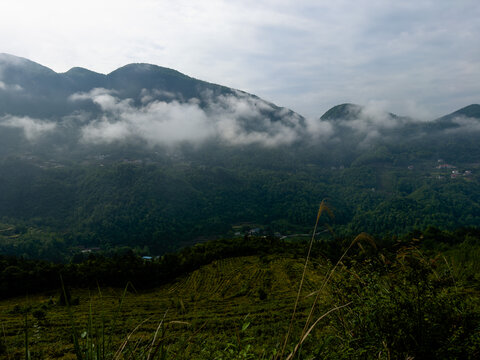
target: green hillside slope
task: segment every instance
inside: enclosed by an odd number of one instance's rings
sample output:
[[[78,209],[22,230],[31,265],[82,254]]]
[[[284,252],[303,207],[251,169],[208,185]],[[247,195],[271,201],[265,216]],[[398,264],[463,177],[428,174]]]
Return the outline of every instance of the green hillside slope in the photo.
[[[278,253],[218,259],[155,290],[138,291],[130,284],[125,289],[93,286],[89,289],[66,287],[71,306],[63,307],[59,290],[0,302],[0,320],[4,329],[0,346],[0,356],[18,358],[28,350],[33,358],[66,359],[95,358],[101,359],[120,358],[143,359],[149,358],[164,359],[286,359],[295,352],[299,359],[321,358],[338,359],[364,358],[368,359],[423,358],[433,356],[437,359],[474,358],[479,354],[480,297],[479,258],[480,238],[478,232],[446,233],[431,228],[398,241],[394,246],[381,247],[369,236],[362,234],[351,240],[333,244],[316,244],[305,269],[305,255],[298,256],[298,249],[306,254],[307,244],[288,248]]]

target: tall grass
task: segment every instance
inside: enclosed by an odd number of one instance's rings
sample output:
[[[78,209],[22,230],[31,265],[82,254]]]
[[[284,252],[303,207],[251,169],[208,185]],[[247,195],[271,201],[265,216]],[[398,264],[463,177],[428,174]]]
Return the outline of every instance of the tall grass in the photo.
[[[280,358],[282,358],[285,352],[286,347],[288,343],[289,338],[291,334],[297,310],[298,305],[302,290],[310,256],[316,233],[319,221],[323,213],[326,212],[331,216],[333,216],[331,211],[326,204],[326,200],[322,200],[322,202],[320,203],[312,236],[310,241],[308,250],[303,269],[302,275],[296,297],[292,314],[286,336],[285,337],[281,353],[279,355]]]
[[[311,324],[315,308],[318,303],[319,297],[323,293],[326,286],[349,251],[355,244],[360,244],[360,241],[366,240],[374,245],[373,238],[369,235],[365,233],[361,233],[356,237],[354,239],[343,253],[334,266],[325,278],[319,290],[309,295],[315,295],[313,303],[311,306],[299,339],[293,350],[286,358],[288,360],[292,359],[301,347],[308,336],[310,334],[320,321],[333,312],[341,309],[350,305],[353,302],[349,302],[345,304],[331,308],[326,312],[322,314]]]
[[[26,360],[30,360],[31,358],[31,356],[29,346],[29,335],[28,322],[28,318],[27,314],[25,314],[24,321],[24,331],[25,339],[24,337],[25,351],[25,358]]]
[[[462,284],[455,281],[455,265],[444,256],[444,265],[439,255],[435,260],[424,255],[415,245],[405,245],[391,254],[382,252],[394,262],[386,273],[376,272],[358,260],[374,258],[382,268],[389,260],[378,251],[376,243],[370,235],[361,233],[345,244],[336,261],[330,264],[316,287],[312,288],[309,278],[314,242],[321,219],[324,214],[333,216],[324,199],[319,206],[315,223],[304,262],[294,262],[297,267],[292,273],[298,281],[298,287],[292,294],[292,299],[285,297],[285,302],[292,312],[286,311],[288,318],[281,325],[284,336],[280,336],[276,347],[271,345],[262,353],[255,338],[248,335],[250,322],[243,318],[243,324],[236,323],[235,332],[230,341],[213,339],[215,349],[208,343],[209,348],[199,358],[224,359],[250,359],[257,358],[279,360],[289,360],[304,358],[303,352],[312,351],[311,344],[307,339],[312,338],[321,324],[328,321],[332,329],[322,330],[322,335],[347,339],[351,351],[357,351],[355,342],[360,336],[354,333],[353,317],[363,324],[369,321],[370,312],[378,304],[383,305],[387,310],[392,308],[391,299],[417,306],[416,315],[423,315],[420,298],[410,301],[409,296],[413,294],[421,295],[415,284],[411,285],[407,277],[400,275],[413,269],[412,273],[416,275],[428,267],[428,273],[423,280],[433,279],[438,287],[445,278],[436,268],[437,263],[442,263],[457,293],[462,296]],[[169,309],[165,310],[146,336],[142,331],[146,323],[152,321],[152,316],[143,316],[129,332],[121,327],[122,310],[129,291],[136,291],[130,283],[126,285],[110,318],[104,311],[102,290],[98,286],[99,312],[92,299],[89,304],[85,331],[79,330],[75,313],[67,297],[67,291],[61,278],[63,296],[66,300],[66,308],[76,360],[104,360],[139,359],[143,360],[189,358],[188,348],[193,341],[202,345],[203,338],[197,336],[207,323],[199,327],[192,321],[194,332],[179,339],[169,338],[169,325],[178,324],[190,326],[187,321],[168,321]],[[206,268],[181,281],[187,293],[201,291],[216,292],[226,279],[217,279]],[[384,359],[396,358],[391,343],[382,338],[376,345],[375,352],[368,355]],[[24,325],[24,337],[25,359],[31,359],[28,319],[25,314]],[[457,305],[445,294],[434,290],[430,294],[443,296],[434,305],[443,301],[449,306]],[[366,243],[375,251],[375,256],[364,256]],[[420,330],[429,335],[421,326],[431,324],[423,319],[412,319],[420,324]],[[375,339],[377,328],[372,322],[368,325],[373,334],[368,335]],[[252,284],[251,278],[262,272],[254,268],[246,284]],[[345,291],[347,285],[359,291],[352,296]],[[360,248],[359,256],[350,256],[356,246]],[[329,289],[340,289],[342,295],[333,295]],[[376,297],[375,289],[385,292],[383,297]],[[304,311],[302,305],[306,298],[310,304]],[[397,299],[385,294],[390,291],[396,294]],[[400,284],[397,289],[389,288],[384,283],[396,286]],[[459,308],[459,317],[467,312]],[[241,290],[242,296],[246,296],[250,292]],[[361,291],[362,286],[369,287],[366,291]],[[336,350],[328,347],[326,353]],[[300,319],[299,313],[306,314]],[[314,345],[316,352],[320,346]],[[399,283],[405,280],[406,286]],[[188,301],[185,307],[189,308]]]
[[[139,330],[143,325],[151,320],[152,316],[146,318],[135,326],[135,328],[126,334],[121,341],[120,344],[116,344],[114,337],[117,332],[121,310],[131,284],[127,284],[119,300],[119,304],[113,315],[112,319],[108,322],[104,313],[102,305],[101,306],[99,322],[94,314],[92,302],[90,302],[86,329],[83,333],[79,334],[77,325],[74,318],[71,306],[67,301],[66,308],[69,315],[72,339],[74,344],[75,356],[77,360],[115,360],[128,359],[151,360],[158,359],[163,360],[168,358],[175,359],[180,353],[170,353],[168,347],[164,342],[167,338],[166,334],[168,325],[178,324],[190,326],[190,323],[185,321],[172,321],[166,322],[168,308],[164,313],[163,317],[158,324],[154,333],[149,336],[137,335]],[[204,327],[202,326],[190,337],[185,340],[185,344]],[[102,290],[98,289],[100,297],[100,304],[104,304],[101,292]],[[62,282],[62,288],[65,295],[65,288]]]
[[[365,241],[369,243],[376,249],[376,245],[372,236],[365,233],[361,233],[355,237],[340,257],[332,269],[328,273],[319,289],[310,295],[316,295],[311,306],[303,328],[299,338],[292,351],[286,358],[286,360],[293,359],[309,335],[321,320],[328,316],[330,314],[345,307],[349,306],[351,302],[338,306],[333,307],[321,315],[312,323],[314,311],[321,295],[324,291],[326,286],[347,254],[354,245],[357,244],[362,248],[361,242]],[[322,200],[321,204],[320,204],[312,236],[310,241],[301,279],[295,302],[294,307],[286,336],[285,337],[281,353],[279,354],[278,358],[282,359],[284,355],[292,329],[297,309],[303,286],[308,264],[311,254],[312,247],[314,242],[319,220],[323,213],[326,212],[333,218],[333,214],[331,210],[327,205],[325,200]]]

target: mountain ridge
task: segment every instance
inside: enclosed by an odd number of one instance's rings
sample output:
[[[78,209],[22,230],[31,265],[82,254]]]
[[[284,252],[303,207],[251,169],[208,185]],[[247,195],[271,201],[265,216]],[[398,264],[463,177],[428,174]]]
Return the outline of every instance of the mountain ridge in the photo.
[[[26,91],[34,89],[33,93],[45,99],[45,95],[67,98],[76,92],[85,92],[99,87],[117,91],[119,96],[125,98],[129,97],[138,98],[141,90],[158,88],[180,96],[177,100],[184,101],[199,97],[199,92],[211,90],[217,95],[221,95],[238,93],[261,100],[279,109],[284,109],[301,116],[290,109],[285,108],[264,100],[253,94],[221,85],[194,78],[174,69],[147,63],[129,63],[105,74],[81,67],[73,67],[64,73],[58,73],[43,65],[26,58],[0,52],[0,80],[5,85],[16,86]],[[365,106],[352,103],[344,103],[333,106],[321,116],[319,120],[352,120],[359,118]],[[431,120],[431,122],[449,122],[454,118],[460,116],[480,118],[480,104],[470,104],[441,117]],[[8,114],[8,104],[2,104],[0,99],[0,113]],[[384,113],[394,119],[407,117],[386,112]],[[163,101],[167,101],[173,98],[169,97],[159,97]],[[19,114],[19,110],[12,113]]]
[[[327,110],[320,118],[322,120],[351,120],[358,119],[363,111],[367,108],[362,105],[351,103],[344,103],[342,104],[336,105]],[[459,117],[480,118],[480,104],[470,104],[441,117],[431,119],[430,122],[435,122],[449,120]],[[393,118],[408,118],[408,117],[399,115],[389,112],[384,112]]]
[[[458,117],[480,118],[480,104],[470,104],[455,111],[449,114],[448,114],[436,119],[435,121],[449,120]]]
[[[88,93],[94,89],[101,88],[112,91],[121,100],[132,99],[135,106],[140,107],[146,104],[145,98],[149,104],[154,101],[161,101],[169,103],[173,101],[184,103],[197,100],[202,108],[206,108],[209,104],[225,97],[243,98],[252,103],[263,102],[263,114],[273,120],[279,119],[282,109],[286,113],[301,117],[290,109],[283,108],[252,94],[239,90],[197,79],[184,74],[176,70],[147,63],[131,63],[118,68],[107,74],[98,73],[82,67],[74,67],[63,73],[58,73],[44,66],[24,58],[17,57],[13,55],[3,54],[0,58],[0,81],[5,84],[0,90],[0,115],[28,116],[36,118],[63,117],[80,110],[92,111],[91,104],[84,110],[81,103],[71,101],[72,95],[79,93]],[[20,90],[16,92],[8,91],[15,87]]]

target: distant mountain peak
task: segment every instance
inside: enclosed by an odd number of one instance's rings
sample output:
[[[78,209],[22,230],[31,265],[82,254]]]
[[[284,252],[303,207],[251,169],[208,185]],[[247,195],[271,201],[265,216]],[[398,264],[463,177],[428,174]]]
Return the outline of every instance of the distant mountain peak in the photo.
[[[103,75],[103,74],[81,67],[74,67],[72,68],[63,74],[69,75],[76,74],[92,74]]]
[[[469,118],[480,119],[480,104],[471,104],[453,112],[447,115],[441,117],[432,122],[432,126],[439,128],[439,129],[452,128],[458,127],[458,124],[454,122],[454,119],[459,118]]]
[[[190,77],[176,70],[169,68],[163,67],[156,65],[145,63],[132,63],[123,66],[115,70],[108,74],[108,76],[113,76],[121,74],[123,76],[126,74],[138,75],[148,73],[158,73],[164,75],[171,75],[179,77],[190,78]]]
[[[383,118],[393,120],[409,120],[410,118],[402,116],[399,116],[393,113],[380,109],[374,107],[364,106],[356,104],[350,103],[346,103],[337,105],[328,110],[320,119],[325,121],[346,120],[366,119],[375,118]]]
[[[49,75],[56,74],[53,70],[47,67],[35,62],[25,58],[5,53],[0,53],[0,65],[4,70],[8,68],[8,71],[17,71],[28,72],[32,74]]]
[[[0,61],[5,61],[3,62],[9,61],[24,62],[33,62],[23,57],[20,57],[6,53],[0,53]]]
[[[154,64],[144,63],[132,63],[125,65],[113,71],[125,70],[136,71],[151,71],[156,69],[157,68],[161,68],[160,66],[152,65]]]
[[[478,104],[471,104],[456,111],[446,116],[463,116],[473,118],[480,118],[480,105]]]
[[[358,118],[360,114],[363,109],[363,107],[359,105],[350,103],[346,103],[338,105],[333,107],[326,112],[321,116],[321,120],[341,120],[339,119],[348,120],[352,120]]]

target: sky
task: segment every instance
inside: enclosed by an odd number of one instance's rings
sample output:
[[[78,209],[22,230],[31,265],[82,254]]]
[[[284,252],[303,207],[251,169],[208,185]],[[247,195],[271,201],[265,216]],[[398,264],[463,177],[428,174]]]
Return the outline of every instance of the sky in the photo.
[[[61,73],[77,65],[105,74],[128,63],[145,62],[175,69],[192,77],[253,93],[280,106],[287,107],[307,117],[317,118],[334,105],[347,102],[373,106],[399,114],[427,119],[447,114],[469,104],[480,102],[480,3],[476,0],[417,0],[413,1],[367,0],[346,1],[300,0],[210,0],[206,1],[122,0],[18,0],[0,2],[0,52],[25,57]]]

